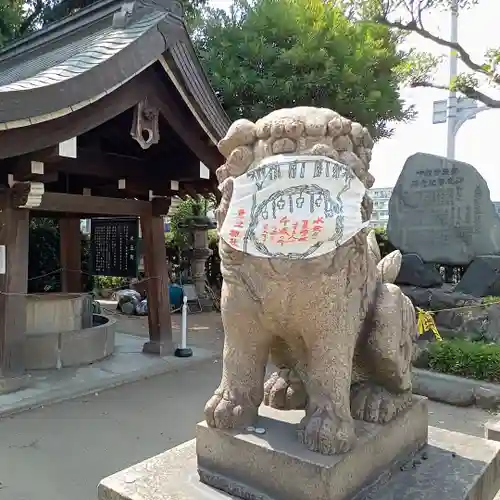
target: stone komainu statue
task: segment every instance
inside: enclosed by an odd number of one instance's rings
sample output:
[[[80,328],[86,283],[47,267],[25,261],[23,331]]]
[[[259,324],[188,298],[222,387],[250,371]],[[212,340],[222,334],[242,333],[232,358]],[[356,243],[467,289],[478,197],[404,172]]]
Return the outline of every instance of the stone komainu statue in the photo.
[[[388,422],[411,403],[411,371],[412,345],[416,331],[415,311],[410,301],[393,282],[399,271],[402,256],[397,250],[382,260],[374,232],[366,227],[334,251],[310,259],[262,258],[237,250],[221,239],[220,244],[221,265],[224,280],[221,302],[225,338],[222,379],[212,398],[206,403],[205,414],[209,427],[232,428],[253,425],[261,402],[278,409],[305,409],[305,416],[299,426],[299,439],[311,450],[326,454],[347,452],[355,442],[353,418],[378,423]],[[222,197],[217,213],[219,229],[226,217],[232,196],[234,179],[244,174],[258,162],[269,156],[288,153],[326,156],[350,167],[367,189],[373,185],[374,177],[368,172],[373,142],[367,130],[328,109],[297,107],[273,112],[254,123],[242,119],[234,123],[218,147],[227,160],[217,171]],[[372,208],[371,199],[365,194],[360,208],[363,221],[369,220]],[[269,356],[278,370],[265,382],[265,369]]]

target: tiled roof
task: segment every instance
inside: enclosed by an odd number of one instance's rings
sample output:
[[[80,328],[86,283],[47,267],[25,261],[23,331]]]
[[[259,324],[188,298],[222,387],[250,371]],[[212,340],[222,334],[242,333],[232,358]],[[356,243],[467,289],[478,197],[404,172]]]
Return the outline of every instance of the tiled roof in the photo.
[[[196,55],[182,18],[182,10],[178,0],[110,0],[101,0],[71,16],[15,42],[10,46],[0,50],[0,131],[32,125],[57,118],[81,108],[115,90],[157,61],[161,62],[170,79],[175,77],[175,85],[180,94],[212,139],[219,140],[225,133],[229,125],[229,120],[213,91]],[[165,68],[165,57],[168,53],[170,63],[176,67]]]
[[[5,92],[23,90],[28,90],[48,85],[52,85],[78,76],[82,73],[108,61],[112,57],[136,40],[148,30],[155,27],[167,15],[166,11],[147,15],[138,21],[122,29],[109,27],[54,50],[32,58],[21,65],[12,67],[0,73],[0,92]]]

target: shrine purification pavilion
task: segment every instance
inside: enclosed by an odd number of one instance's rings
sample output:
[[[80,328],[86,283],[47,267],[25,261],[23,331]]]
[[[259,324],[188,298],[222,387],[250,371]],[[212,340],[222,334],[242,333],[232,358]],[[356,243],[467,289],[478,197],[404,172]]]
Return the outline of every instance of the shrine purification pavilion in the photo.
[[[171,197],[215,192],[216,187],[215,170],[223,160],[215,146],[229,126],[229,120],[214,93],[196,55],[185,26],[181,4],[175,0],[133,1],[102,0],[0,50],[0,342],[0,391],[14,390],[25,369],[23,349],[26,339],[26,316],[29,227],[30,217],[56,217],[60,221],[62,292],[81,292],[80,219],[95,217],[140,217],[148,298],[150,339],[143,350],[164,355],[173,352],[163,220],[169,209]],[[200,162],[208,168],[209,175],[200,175]]]

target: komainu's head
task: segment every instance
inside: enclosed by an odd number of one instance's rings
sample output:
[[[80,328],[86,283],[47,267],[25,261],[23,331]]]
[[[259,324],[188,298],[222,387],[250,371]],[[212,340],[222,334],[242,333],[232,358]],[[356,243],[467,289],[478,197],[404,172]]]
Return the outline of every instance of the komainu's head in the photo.
[[[227,214],[233,191],[233,183],[235,179],[258,167],[266,158],[277,155],[315,155],[326,157],[348,166],[366,188],[370,188],[374,182],[374,178],[369,172],[373,141],[367,129],[358,123],[352,122],[329,108],[297,107],[288,109],[277,110],[260,119],[255,123],[245,119],[241,119],[234,122],[217,147],[227,160],[217,171],[222,197],[217,213],[218,224],[220,229]],[[363,222],[370,219],[372,207],[371,199],[365,194],[360,207]]]

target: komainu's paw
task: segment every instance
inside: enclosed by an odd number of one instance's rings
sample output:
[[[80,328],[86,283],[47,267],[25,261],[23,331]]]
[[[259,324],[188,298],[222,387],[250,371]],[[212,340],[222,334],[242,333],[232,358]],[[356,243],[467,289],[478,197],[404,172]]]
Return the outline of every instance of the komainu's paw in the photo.
[[[402,411],[411,406],[412,399],[412,395],[411,391],[404,392],[399,394],[394,394],[379,386],[372,384],[355,384],[351,389],[351,413],[354,419],[383,424],[389,422]]]
[[[264,404],[273,408],[284,410],[305,409],[307,402],[307,395],[305,387],[300,379],[293,370],[287,369],[283,369],[272,374],[270,378],[265,382],[264,389]]]
[[[309,450],[326,455],[331,455],[348,452],[354,445],[356,438],[352,419],[343,420],[336,416],[334,413],[323,408],[318,408],[313,412],[304,418],[299,426],[298,434],[300,442],[307,446]]]
[[[218,389],[206,404],[204,411],[205,416],[208,426],[223,429],[242,428],[253,424],[257,417],[258,408],[251,402],[249,398],[243,395],[239,396],[232,391]]]

